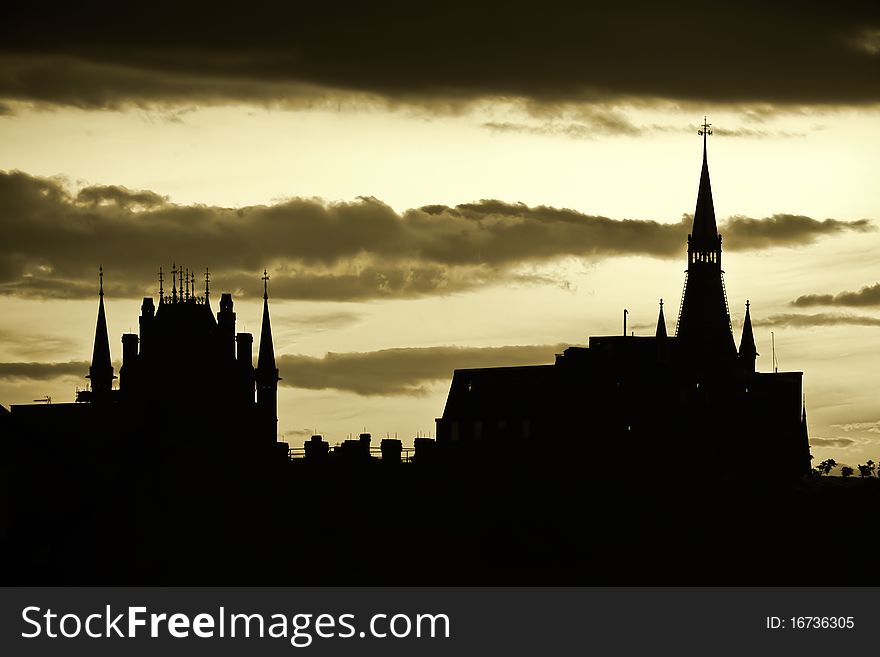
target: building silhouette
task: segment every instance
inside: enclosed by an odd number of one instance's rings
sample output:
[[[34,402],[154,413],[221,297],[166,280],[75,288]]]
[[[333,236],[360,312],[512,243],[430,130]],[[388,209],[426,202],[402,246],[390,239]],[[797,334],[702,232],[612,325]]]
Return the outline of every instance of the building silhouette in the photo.
[[[274,356],[266,272],[257,360],[251,333],[237,333],[232,295],[223,294],[214,313],[207,270],[203,295],[196,293],[195,273],[174,266],[167,282],[160,268],[158,300],[143,298],[138,333],[122,335],[122,366],[114,372],[100,270],[96,327],[87,388],[74,403],[1,406],[0,505],[0,581],[21,584],[327,585],[500,584],[802,585],[816,555],[839,549],[839,535],[815,530],[833,516],[844,526],[860,526],[876,507],[880,481],[842,488],[818,478],[803,483],[810,462],[800,372],[758,372],[749,301],[737,350],[728,310],[704,139],[697,207],[687,246],[688,269],[680,312],[671,335],[661,299],[654,336],[593,336],[586,346],[569,347],[549,365],[456,370],[435,439],[416,437],[413,450],[390,436],[374,447],[368,432],[332,446],[318,434],[306,441],[300,458],[289,458],[287,443],[276,442],[278,370]],[[860,564],[871,558],[874,542],[861,540],[846,545],[854,557],[833,573],[836,583],[863,576]]]
[[[674,337],[668,335],[662,299],[655,336],[626,335],[626,310],[623,335],[591,337],[587,347],[569,347],[550,365],[455,370],[442,417],[437,420],[437,445],[452,453],[495,455],[517,451],[557,458],[559,454],[593,463],[627,464],[660,456],[682,468],[708,468],[717,473],[750,471],[762,477],[796,477],[810,473],[810,459],[800,372],[756,372],[756,350],[748,300],[738,351],[735,345],[722,268],[722,239],[717,230],[706,149],[709,124],[704,123],[702,166],[692,229],[687,241],[688,270]]]
[[[245,453],[258,459],[286,449],[286,443],[277,443],[277,389],[279,378],[274,353],[268,301],[268,274],[264,271],[263,307],[259,351],[256,368],[253,364],[253,335],[236,331],[236,314],[231,293],[222,293],[216,317],[210,302],[210,273],[205,270],[203,295],[196,292],[195,272],[173,266],[171,272],[171,292],[166,294],[164,275],[160,267],[158,305],[151,296],[142,299],[138,333],[122,334],[122,362],[118,377],[114,374],[104,301],[103,268],[99,270],[98,310],[91,363],[88,371],[89,388],[77,392],[76,403],[21,405],[11,406],[11,417],[18,428],[33,436],[73,437],[94,446],[108,440],[95,454],[134,446],[155,455],[158,447],[171,457],[186,460],[187,456],[203,460],[213,456],[236,458]],[[112,437],[125,438],[112,447]]]

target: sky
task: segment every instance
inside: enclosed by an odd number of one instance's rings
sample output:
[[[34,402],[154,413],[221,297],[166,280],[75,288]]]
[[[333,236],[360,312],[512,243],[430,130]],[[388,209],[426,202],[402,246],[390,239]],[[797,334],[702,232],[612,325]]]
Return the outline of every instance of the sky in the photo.
[[[212,293],[233,292],[240,330],[259,333],[263,267],[269,270],[270,305],[280,374],[279,433],[295,447],[315,431],[333,443],[364,430],[405,440],[432,433],[455,368],[548,363],[568,345],[585,344],[589,336],[619,333],[623,307],[636,334],[653,334],[661,297],[673,333],[686,265],[686,238],[695,205],[703,145],[697,131],[705,115],[713,128],[708,147],[715,207],[725,247],[724,267],[737,345],[746,300],[750,300],[761,371],[771,371],[771,332],[780,371],[803,371],[812,454],[851,464],[880,459],[880,266],[880,154],[880,9],[849,3],[705,6],[701,3],[449,3],[253,3],[228,9],[202,3],[133,5],[79,3],[46,12],[12,1],[0,31],[0,403],[7,406],[45,397],[70,402],[86,381],[97,308],[97,268],[103,265],[112,356],[118,368],[121,334],[136,329],[141,297],[158,294],[157,269],[177,263],[212,274]]]

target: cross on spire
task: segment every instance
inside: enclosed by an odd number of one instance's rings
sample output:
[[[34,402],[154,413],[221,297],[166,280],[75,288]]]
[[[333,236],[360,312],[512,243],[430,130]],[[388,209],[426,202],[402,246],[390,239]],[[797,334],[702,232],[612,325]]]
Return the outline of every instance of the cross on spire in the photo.
[[[713,131],[709,129],[712,124],[707,123],[707,118],[704,114],[704,121],[702,125],[702,129],[698,130],[698,135],[703,136],[704,142],[704,155],[706,150],[706,146],[707,136],[712,135]]]
[[[161,266],[160,266],[158,275],[159,279],[159,283],[160,287],[159,292],[160,302],[164,295],[163,283],[164,279],[163,270]]]
[[[269,276],[266,269],[264,269],[264,275],[262,279],[264,283],[264,299],[268,299],[267,284],[268,284]]]
[[[102,266],[99,265],[99,296],[103,297],[104,296],[103,285],[103,270]]]

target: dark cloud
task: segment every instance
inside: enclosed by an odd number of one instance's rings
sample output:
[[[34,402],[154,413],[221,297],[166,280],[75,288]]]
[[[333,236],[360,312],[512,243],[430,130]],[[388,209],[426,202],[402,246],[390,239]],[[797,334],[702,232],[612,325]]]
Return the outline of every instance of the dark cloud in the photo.
[[[35,362],[10,362],[0,363],[0,379],[25,379],[43,381],[64,377],[81,379],[85,377],[89,369],[89,363],[85,361],[72,361],[68,362],[47,363]]]
[[[76,203],[97,205],[106,203],[115,204],[124,208],[136,207],[151,208],[162,206],[167,203],[168,198],[151,191],[133,191],[121,186],[109,185],[88,186],[79,191],[76,197]]]
[[[502,282],[547,284],[547,275],[522,269],[563,257],[596,258],[622,255],[641,255],[664,258],[681,257],[692,218],[686,215],[676,224],[634,219],[616,220],[566,209],[485,200],[451,207],[443,205],[426,206],[399,213],[375,198],[363,197],[347,203],[328,203],[318,199],[293,198],[270,205],[230,208],[199,205],[176,205],[152,191],[134,191],[118,186],[90,186],[75,194],[62,181],[32,177],[20,172],[0,173],[0,293],[48,297],[73,298],[94,295],[97,265],[105,267],[107,293],[131,298],[154,292],[157,267],[176,260],[202,273],[207,265],[214,271],[214,289],[249,295],[261,293],[258,272],[267,267],[271,269],[273,297],[324,300],[347,300],[444,294]],[[872,228],[866,220],[851,222],[778,214],[764,220],[736,217],[721,226],[728,249],[748,249],[803,245],[825,235],[848,230],[864,231]]]
[[[802,295],[793,301],[791,305],[805,307],[823,305],[862,306],[869,306],[880,305],[880,282],[875,284],[862,287],[858,292],[844,291],[834,295],[830,294],[816,294]]]
[[[867,218],[854,221],[843,221],[835,219],[818,220],[799,215],[777,214],[768,218],[758,219],[741,216],[732,216],[719,228],[728,247],[740,250],[762,249],[777,246],[797,246],[812,243],[819,237],[847,231],[866,232],[876,230]]]
[[[880,318],[870,316],[826,313],[810,314],[783,314],[774,315],[761,319],[753,319],[753,324],[768,326],[779,326],[799,328],[844,325],[871,326],[880,326]]]
[[[544,364],[553,363],[555,354],[564,350],[568,345],[558,344],[475,348],[446,346],[415,348],[397,348],[368,352],[328,353],[321,358],[299,355],[284,355],[279,358],[278,365],[283,377],[282,385],[315,390],[334,389],[367,396],[402,395],[418,396],[427,393],[431,384],[441,381],[450,381],[454,369],[468,368]]]
[[[812,446],[821,447],[835,447],[844,448],[849,447],[856,443],[857,441],[847,438],[838,438],[828,439],[812,437],[808,440]]]
[[[880,101],[880,50],[877,37],[880,15],[877,4],[845,0],[806,7],[798,2],[738,2],[735,8],[698,2],[587,3],[450,0],[441,4],[405,1],[282,3],[219,6],[202,2],[133,4],[75,3],[44,8],[40,3],[7,1],[0,29],[0,97],[68,104],[84,107],[111,107],[126,103],[239,101],[284,102],[297,96],[334,90],[382,97],[395,102],[450,102],[489,97],[526,98],[541,102],[649,98],[718,103],[823,104],[862,104]]]

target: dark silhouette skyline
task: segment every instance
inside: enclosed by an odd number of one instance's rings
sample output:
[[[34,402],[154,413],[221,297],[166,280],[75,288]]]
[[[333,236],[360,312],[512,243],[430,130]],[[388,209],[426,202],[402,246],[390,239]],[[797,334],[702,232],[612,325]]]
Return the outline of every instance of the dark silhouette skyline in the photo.
[[[591,337],[587,346],[567,347],[551,365],[456,370],[436,439],[418,436],[411,450],[400,439],[384,438],[376,448],[369,432],[332,446],[318,433],[304,442],[301,458],[277,439],[277,385],[283,372],[276,362],[269,308],[268,272],[264,270],[261,332],[256,367],[252,334],[237,332],[232,294],[222,293],[216,318],[210,303],[210,275],[206,269],[204,295],[196,295],[195,272],[173,265],[169,295],[159,268],[159,299],[143,298],[138,334],[122,334],[123,360],[115,389],[104,295],[104,269],[99,268],[98,307],[88,388],[75,403],[16,405],[0,414],[12,512],[0,555],[3,580],[10,583],[127,584],[341,584],[801,584],[809,572],[814,550],[831,549],[837,539],[815,533],[816,524],[833,512],[844,522],[855,522],[876,505],[880,482],[874,475],[837,481],[812,475],[800,372],[757,372],[755,343],[748,301],[738,352],[734,344],[721,267],[721,240],[715,221],[704,133],[703,162],[692,229],[687,241],[688,269],[677,331],[670,336],[661,299],[654,336],[617,335]],[[868,546],[850,546],[854,567],[868,557]],[[858,572],[845,566],[836,573],[840,584]]]

